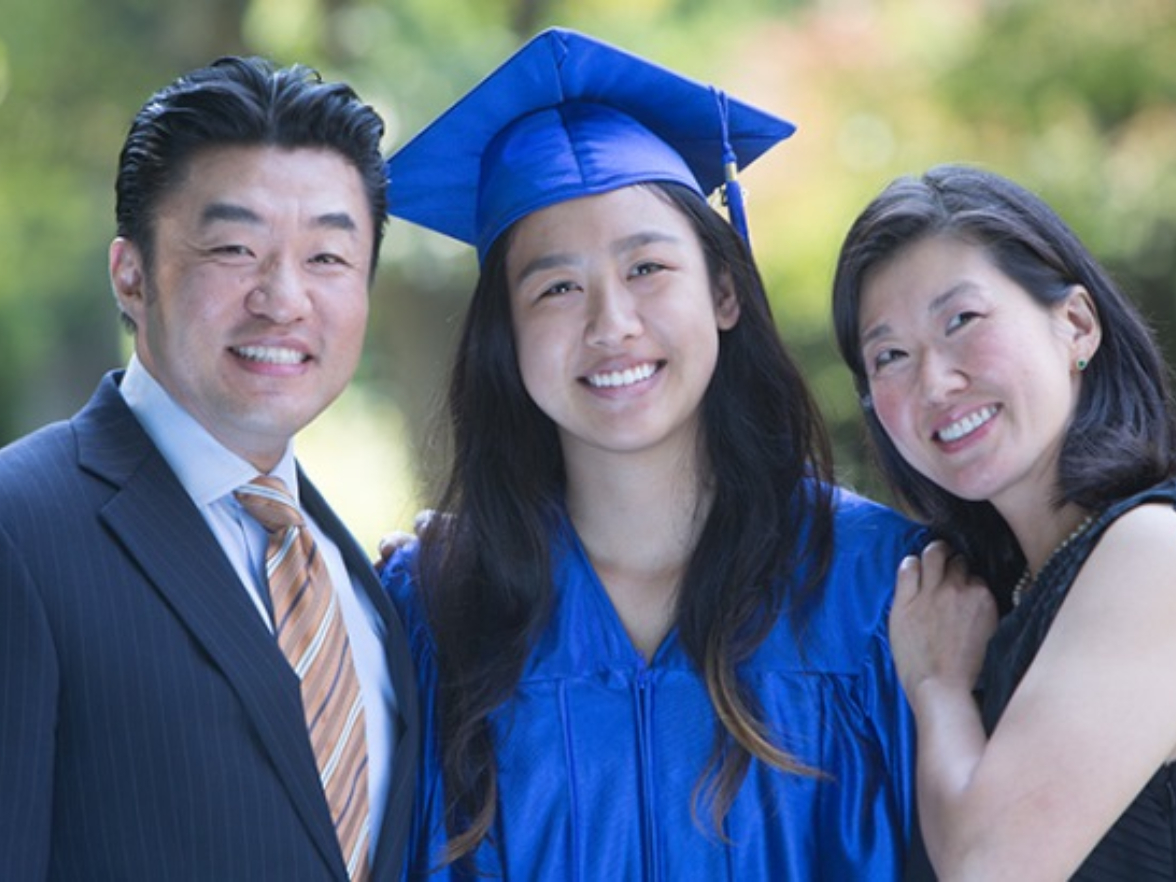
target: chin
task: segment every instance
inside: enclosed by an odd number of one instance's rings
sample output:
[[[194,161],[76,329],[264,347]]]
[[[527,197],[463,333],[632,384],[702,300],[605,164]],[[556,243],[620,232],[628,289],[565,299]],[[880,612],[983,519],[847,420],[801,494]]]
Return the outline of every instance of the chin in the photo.
[[[936,482],[950,493],[963,500],[975,503],[990,501],[996,492],[996,488],[988,484],[978,484],[974,482],[960,483]]]

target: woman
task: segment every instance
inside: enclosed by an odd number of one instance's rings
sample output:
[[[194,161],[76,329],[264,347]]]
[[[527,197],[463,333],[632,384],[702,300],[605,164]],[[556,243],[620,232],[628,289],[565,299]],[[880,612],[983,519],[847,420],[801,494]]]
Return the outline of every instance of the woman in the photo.
[[[841,350],[854,375],[882,470],[893,489],[963,556],[952,558],[942,542],[901,563],[891,628],[900,675],[916,716],[919,736],[918,793],[927,852],[944,879],[1176,879],[1176,699],[1171,685],[1176,663],[1176,527],[1172,409],[1164,361],[1140,315],[1057,215],[1036,196],[993,173],[948,165],[891,184],[855,221],[843,246],[834,283],[834,320]],[[984,581],[1007,614],[996,627],[996,608]],[[982,702],[978,711],[971,694],[978,673]],[[964,575],[964,558],[979,578]]]
[[[411,623],[430,724],[410,863],[419,876],[440,865],[443,879],[480,873],[519,879],[889,879],[899,875],[911,820],[912,732],[885,638],[890,573],[922,537],[919,528],[880,506],[831,489],[824,431],[800,376],[778,339],[747,243],[702,195],[723,182],[724,166],[748,161],[793,131],[789,124],[574,32],[543,33],[389,161],[391,212],[476,245],[482,269],[460,341],[449,394],[455,456],[437,520],[385,571],[385,581]],[[737,188],[729,184],[728,201],[741,228]]]

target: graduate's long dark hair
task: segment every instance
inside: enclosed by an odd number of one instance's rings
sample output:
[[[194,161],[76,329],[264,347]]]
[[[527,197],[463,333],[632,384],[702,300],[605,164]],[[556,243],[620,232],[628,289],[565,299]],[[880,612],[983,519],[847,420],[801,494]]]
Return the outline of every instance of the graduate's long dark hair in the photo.
[[[1059,216],[1040,197],[995,173],[962,165],[941,165],[918,177],[897,178],[863,210],[851,227],[842,246],[833,286],[833,319],[839,346],[862,398],[869,437],[884,478],[909,509],[952,542],[1007,605],[1009,589],[1026,563],[1014,536],[990,502],[971,502],[952,495],[917,472],[899,454],[869,403],[869,384],[858,327],[862,289],[869,276],[909,246],[933,236],[947,236],[981,247],[998,268],[1045,308],[1060,301],[1078,285],[1088,290],[1102,327],[1101,344],[1083,373],[1077,408],[1063,443],[1054,505],[1073,503],[1094,512],[1172,475],[1176,467],[1176,431],[1166,362],[1138,309],[1120,290]]]
[[[832,551],[831,466],[828,439],[801,373],[784,348],[773,323],[762,282],[744,241],[700,196],[677,184],[644,184],[688,217],[705,253],[713,291],[728,277],[741,309],[737,324],[721,334],[716,370],[702,402],[701,470],[715,496],[677,596],[675,622],[684,648],[705,681],[719,725],[709,767],[700,770],[694,808],[705,807],[718,834],[753,756],[786,772],[816,775],[780,748],[738,672],[784,613],[798,632],[821,589]],[[495,746],[488,716],[512,697],[529,651],[548,620],[554,597],[548,544],[564,492],[565,472],[556,426],[528,397],[518,368],[505,268],[509,231],[488,252],[465,322],[450,382],[448,402],[453,446],[452,470],[437,507],[452,514],[423,532],[422,582],[437,648],[439,677],[438,710],[449,844],[446,861],[467,859],[492,830],[497,794]]]

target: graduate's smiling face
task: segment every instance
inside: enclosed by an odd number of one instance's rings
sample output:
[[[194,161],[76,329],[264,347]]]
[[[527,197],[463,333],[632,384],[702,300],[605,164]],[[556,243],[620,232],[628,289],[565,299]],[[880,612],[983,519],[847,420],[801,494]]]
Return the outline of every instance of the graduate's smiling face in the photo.
[[[291,438],[338,396],[354,373],[361,351],[368,309],[368,289],[374,237],[373,221],[359,172],[343,156],[331,150],[260,147],[215,147],[194,155],[182,180],[161,201],[156,215],[151,266],[133,241],[117,239],[111,249],[111,278],[122,310],[136,322],[135,353],[155,379],[222,444],[266,472],[279,459]]]
[[[585,447],[599,451],[630,452],[669,447],[678,452],[695,450],[701,401],[715,371],[720,331],[733,327],[740,314],[734,293],[713,287],[704,252],[690,220],[656,187],[638,185],[555,204],[527,216],[512,230],[506,264],[514,334],[522,379],[529,395],[558,428],[566,457]]]

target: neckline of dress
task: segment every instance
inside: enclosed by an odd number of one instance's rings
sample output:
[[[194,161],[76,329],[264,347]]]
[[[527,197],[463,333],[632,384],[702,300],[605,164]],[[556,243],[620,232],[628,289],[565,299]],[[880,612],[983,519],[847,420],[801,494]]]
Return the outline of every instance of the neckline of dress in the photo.
[[[1025,595],[1035,586],[1040,575],[1048,570],[1051,565],[1063,552],[1087,532],[1093,524],[1096,518],[1094,514],[1089,514],[1065,537],[1051,551],[1040,569],[1035,575],[1027,564],[1012,591],[1012,603],[1014,607],[1019,606]]]

